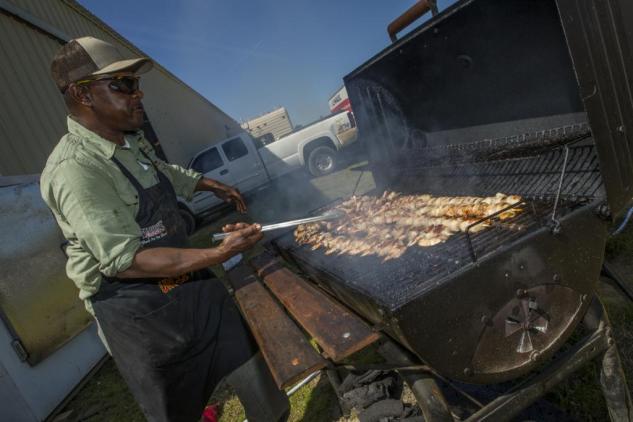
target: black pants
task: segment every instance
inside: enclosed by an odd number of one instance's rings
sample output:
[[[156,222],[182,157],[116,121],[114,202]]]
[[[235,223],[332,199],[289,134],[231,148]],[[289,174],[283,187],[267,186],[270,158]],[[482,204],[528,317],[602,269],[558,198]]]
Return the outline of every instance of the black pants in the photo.
[[[220,380],[248,361],[257,351],[256,345],[237,308],[222,283],[217,280],[198,280],[183,284],[166,293],[162,292],[156,284],[142,283],[104,282],[99,292],[92,298],[93,308],[117,366],[146,417],[151,421],[198,421],[211,394]]]

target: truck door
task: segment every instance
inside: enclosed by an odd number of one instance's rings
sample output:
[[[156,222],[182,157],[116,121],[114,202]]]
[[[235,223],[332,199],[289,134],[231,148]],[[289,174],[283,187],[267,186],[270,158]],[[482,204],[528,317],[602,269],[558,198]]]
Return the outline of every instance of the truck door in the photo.
[[[190,167],[204,175],[205,177],[219,181],[228,185],[234,185],[234,179],[227,165],[226,159],[222,155],[218,147],[214,146],[200,153],[194,158]],[[210,192],[204,191],[199,191],[194,194],[192,200],[195,214],[223,203],[223,201]]]
[[[221,143],[221,148],[227,159],[227,167],[232,177],[234,186],[242,192],[247,192],[267,182],[267,177],[261,160],[258,155],[254,145],[250,140],[237,136]]]

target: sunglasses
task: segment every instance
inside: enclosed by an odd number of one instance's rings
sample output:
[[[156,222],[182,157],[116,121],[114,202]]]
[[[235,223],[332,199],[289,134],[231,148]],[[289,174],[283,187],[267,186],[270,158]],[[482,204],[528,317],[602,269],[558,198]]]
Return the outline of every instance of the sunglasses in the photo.
[[[108,86],[112,91],[119,92],[123,94],[131,95],[139,90],[140,78],[135,76],[110,76],[102,78],[91,79],[76,81],[75,84],[77,85],[88,84],[98,81],[109,81]]]

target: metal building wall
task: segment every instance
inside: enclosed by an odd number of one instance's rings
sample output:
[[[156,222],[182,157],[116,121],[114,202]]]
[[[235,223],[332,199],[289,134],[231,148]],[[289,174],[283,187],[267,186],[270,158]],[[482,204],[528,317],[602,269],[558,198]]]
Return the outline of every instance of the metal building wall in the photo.
[[[65,130],[65,106],[50,77],[49,68],[52,56],[62,43],[31,25],[11,16],[0,9],[0,176],[40,173],[44,165],[46,158]],[[199,150],[236,133],[242,131],[238,123],[158,64],[154,69],[142,78],[142,88],[145,94],[143,102],[150,120],[159,138],[162,147],[170,161],[183,165]],[[116,45],[124,55],[129,57],[144,54],[73,0],[0,0],[0,6],[4,3],[14,6],[50,25],[61,33],[71,38],[89,35],[103,39]]]
[[[0,91],[0,175],[16,175],[40,172],[53,145],[65,131],[65,107],[62,99],[49,77],[47,77],[50,59],[60,44],[53,39],[36,32],[23,24],[0,13]]]

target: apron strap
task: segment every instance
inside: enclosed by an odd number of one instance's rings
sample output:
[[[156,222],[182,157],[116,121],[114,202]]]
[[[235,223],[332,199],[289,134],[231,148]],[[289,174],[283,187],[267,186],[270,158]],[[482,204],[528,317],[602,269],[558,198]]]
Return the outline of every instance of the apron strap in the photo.
[[[145,158],[149,161],[156,171],[157,173],[161,172],[159,170],[152,159],[148,156],[144,150],[139,146],[139,150]]]
[[[113,155],[112,160],[119,168],[124,175],[130,182],[139,193],[139,195],[142,194],[145,189],[134,175],[115,157]],[[169,181],[166,177],[158,168],[153,161],[139,146],[139,150],[143,155],[150,163],[154,169],[156,173],[159,183],[163,182],[168,182],[173,191],[173,187]]]
[[[175,196],[175,190],[174,192],[173,186],[169,180],[162,171],[161,172],[155,163],[146,153],[143,149],[139,147],[139,150],[145,158],[149,161],[156,172],[157,175],[160,182],[167,183],[168,183],[170,190],[172,190]]]
[[[143,186],[140,183],[132,174],[117,158],[113,156],[112,160],[119,168],[124,175],[130,182],[138,192],[140,196],[144,190]]]

